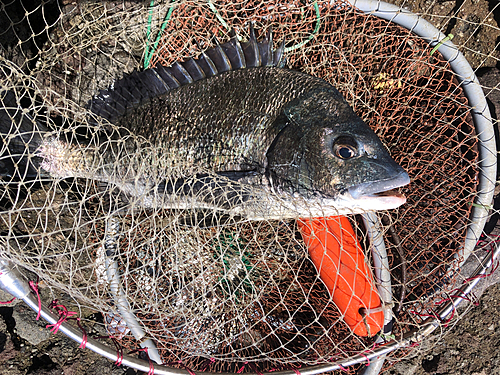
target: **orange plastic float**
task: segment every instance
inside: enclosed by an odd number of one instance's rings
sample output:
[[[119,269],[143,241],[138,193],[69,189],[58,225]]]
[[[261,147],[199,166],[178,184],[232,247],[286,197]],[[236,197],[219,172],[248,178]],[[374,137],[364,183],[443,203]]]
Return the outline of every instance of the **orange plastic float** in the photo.
[[[364,254],[349,220],[343,216],[333,216],[335,217],[324,218],[298,219],[298,225],[303,239],[307,246],[312,261],[317,269],[322,280],[328,289],[334,302],[343,315],[344,320],[354,333],[360,336],[373,336],[383,328],[384,317],[381,307],[381,301],[373,281],[373,276],[365,260]]]

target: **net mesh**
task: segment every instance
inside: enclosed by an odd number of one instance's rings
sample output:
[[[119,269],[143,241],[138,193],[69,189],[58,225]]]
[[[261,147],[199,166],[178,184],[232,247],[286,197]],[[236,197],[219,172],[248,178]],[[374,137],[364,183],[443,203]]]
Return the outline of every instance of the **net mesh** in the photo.
[[[402,189],[408,203],[396,210],[379,213],[388,255],[393,291],[394,334],[396,338],[420,326],[429,311],[456,286],[463,245],[480,174],[478,142],[467,99],[448,62],[427,43],[403,27],[363,13],[343,2],[266,1],[218,2],[208,0],[148,5],[134,2],[48,2],[32,9],[15,2],[0,7],[0,23],[8,26],[0,32],[0,72],[2,92],[14,93],[14,99],[1,102],[12,124],[11,134],[20,134],[24,114],[47,125],[53,133],[73,140],[85,134],[90,143],[106,130],[114,160],[108,172],[118,174],[123,163],[148,171],[162,168],[161,154],[139,137],[108,126],[84,109],[91,97],[134,69],[146,66],[167,65],[195,56],[212,45],[213,35],[222,41],[229,40],[229,29],[234,28],[244,41],[248,38],[248,22],[253,22],[259,35],[272,28],[276,45],[285,39],[287,66],[322,78],[338,88],[358,115],[373,128],[395,159],[410,175],[412,183]],[[315,268],[295,220],[268,220],[239,222],[234,218],[219,219],[217,225],[200,225],[211,218],[196,218],[194,224],[182,222],[185,214],[176,210],[147,208],[113,188],[85,178],[51,179],[41,176],[35,180],[18,176],[1,178],[0,231],[7,249],[0,255],[14,261],[32,278],[38,276],[52,293],[92,324],[97,312],[109,335],[130,351],[140,346],[123,317],[107,271],[112,261],[118,265],[121,292],[148,337],[153,339],[165,364],[201,371],[268,371],[339,361],[373,347],[377,337],[360,337],[351,331]],[[466,29],[499,36],[490,12],[481,19],[458,20],[464,32],[455,41],[477,69],[499,63],[499,53],[492,45],[479,53]],[[355,261],[371,264],[370,243],[360,217],[349,218],[366,256]],[[433,21],[444,30],[457,24],[457,18],[434,16]],[[96,158],[89,169],[96,171],[110,161]],[[126,138],[134,145],[129,151],[119,141]],[[2,154],[9,152],[4,140]]]

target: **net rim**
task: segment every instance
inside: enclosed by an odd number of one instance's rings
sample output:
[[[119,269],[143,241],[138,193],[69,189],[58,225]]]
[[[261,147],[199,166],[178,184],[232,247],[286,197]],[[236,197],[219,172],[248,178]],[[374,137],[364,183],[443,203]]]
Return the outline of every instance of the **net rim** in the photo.
[[[418,331],[407,333],[399,342],[394,340],[382,346],[369,351],[364,354],[358,354],[343,362],[313,366],[309,366],[300,370],[300,374],[311,375],[340,369],[374,359],[378,359],[382,356],[401,348],[417,343],[430,334],[442,324],[440,318],[445,316],[449,308],[454,309],[464,300],[463,295],[471,291],[481,278],[476,278],[464,284],[462,294],[455,297],[439,312],[439,317],[427,319]],[[59,327],[60,331],[71,339],[102,356],[126,366],[151,374],[164,375],[193,375],[193,372],[186,369],[178,369],[161,365],[156,365],[134,357],[116,351],[91,338],[68,323],[62,322]],[[47,307],[43,306],[39,309],[38,301],[30,291],[28,284],[20,272],[16,270],[10,261],[2,260],[0,264],[0,287],[23,301],[32,309],[40,312],[40,316],[50,324],[57,324],[60,318],[50,311]],[[500,254],[500,245],[478,266],[471,278],[485,273],[486,269],[492,265],[494,261]],[[285,370],[283,371],[256,373],[249,373],[249,375],[292,375],[298,372],[294,370]],[[205,375],[220,374],[208,372],[195,372],[198,374]],[[371,366],[377,363],[373,362]]]

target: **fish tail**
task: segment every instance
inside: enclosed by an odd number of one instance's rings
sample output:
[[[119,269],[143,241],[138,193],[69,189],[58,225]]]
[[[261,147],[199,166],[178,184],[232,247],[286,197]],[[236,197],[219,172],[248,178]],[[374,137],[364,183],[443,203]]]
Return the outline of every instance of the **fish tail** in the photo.
[[[40,168],[41,158],[35,154],[37,150],[43,142],[43,137],[47,132],[46,127],[41,124],[32,117],[20,105],[20,100],[13,91],[0,91],[0,135],[1,139],[0,146],[0,176],[7,177],[21,181],[30,178],[43,175]]]

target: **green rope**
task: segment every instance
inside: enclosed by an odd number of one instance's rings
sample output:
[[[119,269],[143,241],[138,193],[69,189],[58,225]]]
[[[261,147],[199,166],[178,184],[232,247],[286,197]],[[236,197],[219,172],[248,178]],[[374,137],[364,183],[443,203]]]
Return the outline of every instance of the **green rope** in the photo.
[[[160,30],[152,47],[150,47],[152,18],[153,14],[154,0],[152,0],[150,4],[150,10],[148,18],[147,39],[147,43],[144,60],[144,68],[147,69],[160,41],[162,34],[166,27],[172,15],[175,6],[170,7],[165,18],[163,22]],[[176,0],[172,0],[171,3],[173,5]]]
[[[321,23],[320,18],[320,10],[317,1],[315,0],[313,4],[314,8],[316,12],[316,25],[314,30],[312,34],[306,40],[292,46],[284,49],[284,52],[287,52],[295,50],[302,47],[314,38],[318,32],[320,28]]]
[[[149,14],[148,18],[147,33],[147,41],[145,53],[145,57],[144,64],[145,68],[147,68],[147,66],[149,63],[150,62],[146,62],[146,57],[148,56],[149,52],[149,46],[151,35],[151,28],[153,12],[154,0],[151,0]]]
[[[154,7],[154,0],[151,0],[148,19],[147,36],[147,43],[144,60],[144,69],[147,69],[156,50],[160,41],[162,34],[166,27],[172,15],[175,6],[170,7],[159,31],[153,46],[150,46],[153,13]],[[320,29],[321,22],[320,17],[321,15],[317,0],[314,0],[313,4],[316,14],[316,24],[315,28],[309,37],[303,41],[290,47],[285,48],[284,52],[292,51],[302,47],[314,38]],[[209,6],[212,11],[221,24],[229,31],[230,27],[220,14],[214,5],[211,0],[207,0]],[[440,45],[445,41],[453,37],[451,34],[437,45],[433,51],[431,51],[431,56]],[[172,0],[171,2],[172,6],[176,0]],[[240,40],[239,35],[238,38]]]
[[[207,0],[209,6],[212,11],[215,15],[216,17],[223,26],[224,28],[225,26],[226,30],[230,31],[230,27],[227,23],[222,17],[214,5],[211,0]]]
[[[314,0],[313,4],[316,14],[316,25],[314,30],[312,34],[306,40],[299,43],[290,47],[285,48],[283,52],[288,52],[302,47],[314,38],[318,32],[321,24],[320,17],[321,16],[320,11],[317,1],[318,0]],[[224,28],[229,31],[231,28],[227,23],[222,17],[214,5],[211,0],[207,0],[208,4],[210,8]],[[242,40],[241,39],[238,35],[238,40]]]
[[[451,40],[455,37],[454,36],[453,34],[447,34],[449,35],[444,38],[431,50],[430,55],[431,57],[439,48],[439,47],[443,45],[445,41]]]
[[[237,280],[230,280],[222,276],[217,277],[223,291],[229,295],[233,295],[236,297],[235,302],[240,303],[239,299],[244,297],[240,290],[246,293],[254,293],[254,288],[252,282],[248,279],[251,273],[257,273],[250,260],[251,255],[245,251],[241,253],[240,249],[244,244],[240,237],[235,238],[232,233],[228,231],[224,231],[219,235],[218,240],[219,245],[215,244],[215,248],[217,252],[213,255],[215,260],[219,260],[218,256],[222,256],[222,261],[224,265],[224,271],[228,271],[231,267],[230,258],[240,257],[246,271],[244,275],[237,275]]]

